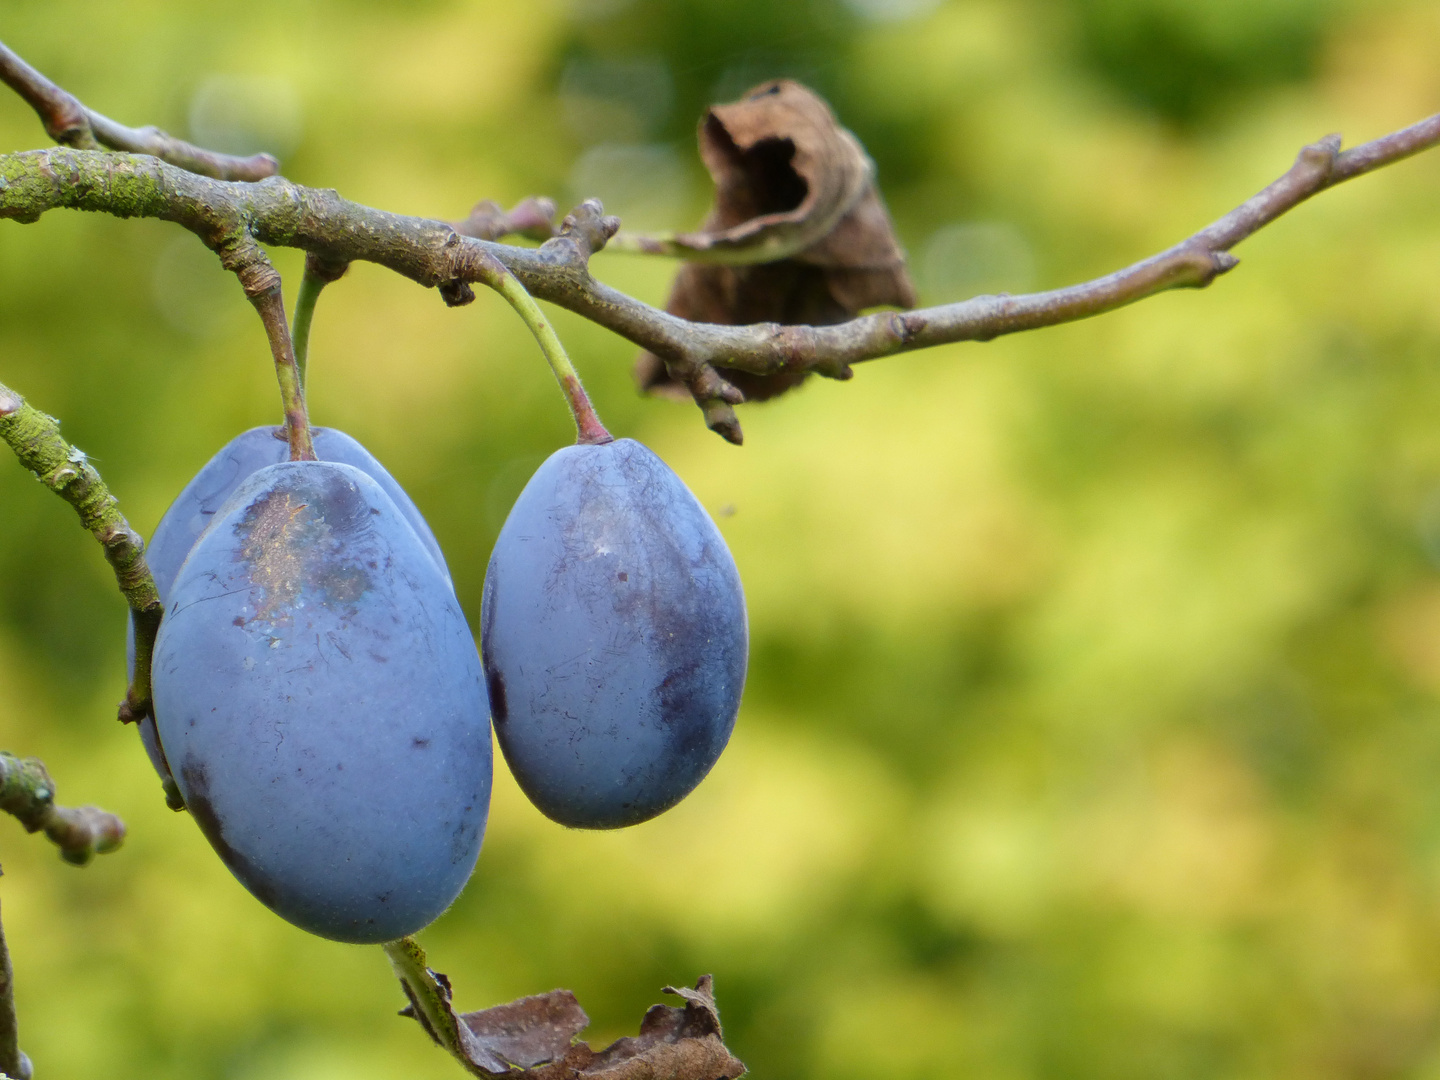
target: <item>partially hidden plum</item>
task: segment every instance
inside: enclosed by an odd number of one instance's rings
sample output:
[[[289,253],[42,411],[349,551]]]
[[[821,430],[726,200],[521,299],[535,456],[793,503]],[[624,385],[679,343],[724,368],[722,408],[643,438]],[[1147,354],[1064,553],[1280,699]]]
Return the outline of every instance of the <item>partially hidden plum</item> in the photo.
[[[644,821],[679,803],[710,771],[732,734],[747,667],[748,634],[743,594],[736,566],[715,524],[685,485],[652,451],[629,439],[604,444],[568,446],[552,455],[528,482],[503,527],[488,567],[482,603],[482,651],[496,736],[519,786],[541,811],[560,824],[582,828],[616,828]]]
[[[263,467],[288,460],[289,446],[282,427],[256,427],[241,433],[219,450],[179,493],[158,524],[144,551],[163,606],[183,560],[220,508],[243,481]],[[378,460],[351,436],[334,429],[319,427],[310,429],[318,459],[355,466],[376,481],[395,503],[428,552],[448,579],[448,569],[433,533],[411,499]],[[145,716],[137,724],[146,753],[163,782],[171,779],[156,737],[153,717]],[[133,677],[134,655],[134,625],[127,622],[127,677]]]
[[[338,463],[303,461],[264,466],[238,486],[186,557],[171,586],[153,660],[153,690],[159,737],[187,807],[230,871],[263,903],[294,924],[325,937],[348,942],[378,942],[402,937],[428,924],[453,901],[472,871],[485,829],[491,784],[491,746],[483,675],[472,635],[445,574],[386,491],[362,470]]]

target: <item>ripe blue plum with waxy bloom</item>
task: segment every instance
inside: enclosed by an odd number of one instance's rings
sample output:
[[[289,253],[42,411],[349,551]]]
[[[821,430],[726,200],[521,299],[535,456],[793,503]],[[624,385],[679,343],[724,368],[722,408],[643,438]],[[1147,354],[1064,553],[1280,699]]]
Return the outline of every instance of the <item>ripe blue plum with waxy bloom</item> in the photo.
[[[541,466],[519,497],[500,533],[488,568],[482,603],[482,650],[496,736],[521,789],[542,812],[561,824],[583,828],[614,828],[643,822],[676,805],[712,768],[732,733],[745,680],[748,640],[744,595],[734,562],[714,522],[676,474],[643,444],[624,440],[562,448]]]
[[[485,685],[475,645],[448,578],[392,498],[365,472],[344,464],[301,460],[263,467],[239,485],[189,552],[172,585],[153,660],[153,691],[159,738],[187,808],[234,875],[272,910],[304,929],[343,942],[380,942],[416,932],[445,910],[470,876],[484,834],[490,793],[491,750]]]
[[[144,551],[163,606],[168,602],[169,591],[187,554],[237,487],[259,469],[288,460],[289,450],[284,427],[255,427],[238,435],[218,451],[180,492],[159,522]],[[333,428],[311,428],[316,455],[320,460],[343,463],[359,469],[376,481],[395,503],[428,552],[448,578],[448,569],[434,535],[411,499],[379,461],[354,438]],[[153,717],[145,716],[138,725],[147,754],[163,781],[170,779],[156,736]],[[134,677],[134,623],[127,624],[127,676]]]

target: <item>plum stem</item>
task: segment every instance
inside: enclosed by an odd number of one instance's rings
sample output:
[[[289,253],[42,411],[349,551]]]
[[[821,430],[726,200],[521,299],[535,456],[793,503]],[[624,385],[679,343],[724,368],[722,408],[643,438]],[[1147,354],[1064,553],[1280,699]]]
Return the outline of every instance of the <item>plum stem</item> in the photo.
[[[613,437],[602,424],[582,384],[578,375],[553,327],[531,295],[516,277],[496,259],[491,258],[482,269],[482,280],[505,298],[522,318],[536,339],[559,383],[574,417],[577,429],[577,445],[600,445],[613,442]]]
[[[271,348],[284,411],[286,432],[292,461],[316,460],[305,402],[303,383],[296,362],[294,347],[287,323],[283,299],[277,280],[274,287],[251,295],[252,302],[261,316]]]
[[[292,337],[296,370],[302,389],[306,383],[309,339],[315,306],[320,293],[327,282],[312,275],[307,267],[298,290],[293,319]]]
[[[325,286],[339,279],[348,268],[348,264],[338,264],[330,262],[312,253],[307,253],[304,271],[297,294],[293,318],[292,339],[296,369],[303,392],[307,381],[308,345],[310,337],[315,307],[321,292]]]
[[[428,967],[425,953],[411,936],[382,944],[383,949],[410,1002],[415,1017],[436,1042],[475,1075],[490,1075],[482,1072],[478,1073],[466,1050],[463,1026],[451,1007],[448,987]]]

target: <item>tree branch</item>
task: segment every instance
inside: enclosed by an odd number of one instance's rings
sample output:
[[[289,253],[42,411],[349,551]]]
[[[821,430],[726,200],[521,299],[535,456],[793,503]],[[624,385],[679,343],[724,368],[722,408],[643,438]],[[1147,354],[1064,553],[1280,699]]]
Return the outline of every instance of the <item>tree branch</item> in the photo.
[[[1087,318],[1176,287],[1203,287],[1238,264],[1228,249],[1319,192],[1440,143],[1440,115],[1341,153],[1338,134],[1304,148],[1286,174],[1228,214],[1170,249],[1093,281],[1041,293],[976,297],[957,303],[906,312],[881,312],[830,326],[788,326],[771,323],[738,326],[692,323],[649,306],[593,279],[588,260],[615,232],[594,203],[578,208],[555,237],[533,250],[466,236],[446,222],[392,214],[347,201],[332,190],[307,188],[276,176],[250,185],[218,181],[147,157],[82,150],[49,150],[0,155],[0,216],[27,222],[60,207],[175,221],[199,235],[237,273],[257,305],[274,272],[256,242],[296,247],[337,266],[356,260],[374,261],[439,292],[446,303],[456,307],[473,299],[470,282],[496,283],[486,266],[498,259],[531,294],[578,313],[660,356],[675,379],[688,386],[712,428],[736,443],[741,435],[731,407],[744,398],[715,372],[716,365],[755,373],[802,372],[846,380],[854,363],[947,343],[985,339]],[[510,216],[482,209],[460,226],[466,231],[491,236],[517,216],[543,232],[543,207]]]
[[[158,591],[143,554],[143,541],[120,512],[117,501],[82,451],[70,445],[60,435],[58,421],[27,404],[19,394],[0,383],[0,437],[40,482],[75,507],[82,524],[100,542],[135,619],[135,662],[133,679],[119,711],[121,721],[136,721],[151,711],[150,670],[155,638],[162,614]]]
[[[85,106],[75,97],[46,78],[0,42],[0,79],[18,93],[38,114],[48,135],[60,144],[82,149],[98,149],[103,146],[116,150],[152,155],[183,169],[223,180],[256,181],[278,173],[280,163],[270,154],[258,154],[244,158],[212,152],[171,136],[153,125],[138,129],[128,128]]]

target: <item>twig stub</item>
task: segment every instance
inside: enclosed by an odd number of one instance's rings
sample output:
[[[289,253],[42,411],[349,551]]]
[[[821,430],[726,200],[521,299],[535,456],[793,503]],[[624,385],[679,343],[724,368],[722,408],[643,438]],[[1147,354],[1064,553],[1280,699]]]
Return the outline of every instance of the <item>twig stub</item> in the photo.
[[[41,831],[59,848],[62,859],[75,865],[84,865],[95,855],[115,851],[121,844],[125,835],[125,826],[117,816],[94,806],[64,807],[55,804],[55,787],[42,763],[34,758],[22,759],[5,752],[0,752],[0,809],[14,816],[29,833]]]

